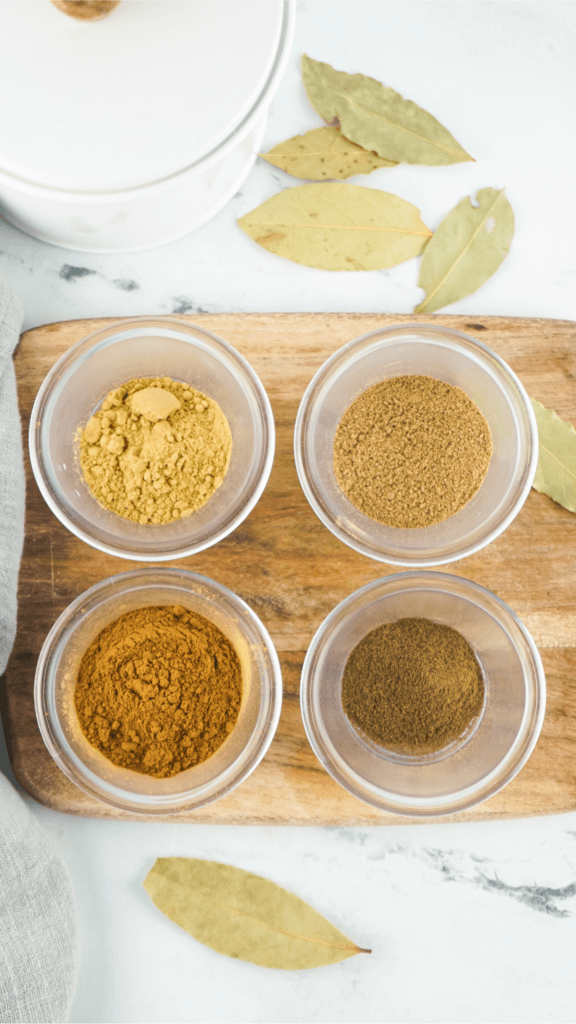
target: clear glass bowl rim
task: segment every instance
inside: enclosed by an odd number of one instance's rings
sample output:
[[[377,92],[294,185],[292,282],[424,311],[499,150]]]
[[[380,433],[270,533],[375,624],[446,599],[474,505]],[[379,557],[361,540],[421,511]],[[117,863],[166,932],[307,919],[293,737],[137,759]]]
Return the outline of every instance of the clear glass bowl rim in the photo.
[[[414,322],[409,324],[402,323],[376,329],[354,339],[342,346],[326,360],[316,372],[306,389],[300,403],[294,429],[294,458],[299,481],[306,498],[315,514],[327,529],[342,542],[365,556],[388,564],[411,568],[421,568],[446,564],[470,556],[489,544],[504,532],[519,512],[529,493],[536,470],[538,458],[538,431],[534,412],[528,394],[517,376],[499,355],[478,339],[459,331],[439,324]],[[527,417],[531,452],[524,483],[513,506],[506,515],[485,538],[467,546],[446,557],[438,557],[424,560],[379,553],[358,542],[341,528],[337,520],[330,518],[316,498],[315,492],[309,481],[306,463],[305,442],[307,422],[319,388],[336,369],[345,365],[357,351],[369,348],[372,342],[389,335],[438,333],[447,335],[455,341],[464,341],[466,345],[479,350],[485,358],[495,361],[513,383],[521,399]]]
[[[488,589],[468,579],[437,571],[415,570],[385,576],[358,589],[341,601],[324,620],[316,632],[307,650],[302,669],[300,685],[300,703],[302,719],[308,740],[318,760],[335,781],[352,795],[386,813],[416,818],[431,818],[442,817],[468,810],[499,792],[517,775],[530,756],[536,744],[543,724],[546,706],[546,684],[543,666],[536,644],[525,626],[509,605]],[[397,794],[381,790],[381,799],[376,799],[360,791],[351,774],[347,777],[334,762],[320,740],[312,707],[312,694],[314,687],[314,665],[318,653],[330,640],[330,628],[346,610],[352,609],[364,595],[382,588],[394,588],[400,580],[414,580],[416,590],[440,580],[447,584],[455,581],[473,597],[475,592],[485,595],[507,614],[520,631],[533,667],[533,678],[527,682],[534,692],[535,712],[524,744],[509,771],[503,776],[498,776],[498,767],[488,775],[488,785],[478,793],[478,784],[471,796],[468,790],[456,791],[448,797],[441,797],[441,805],[430,798],[413,798],[403,806]]]
[[[52,758],[68,779],[91,797],[130,814],[159,816],[194,810],[220,799],[236,788],[253,772],[265,755],[275,735],[282,707],[283,689],[281,667],[275,647],[264,625],[250,606],[228,588],[206,576],[181,568],[156,566],[131,570],[108,577],[86,590],[67,606],[53,625],[44,642],[37,663],[34,682],[34,699],[36,718],[43,741]],[[259,635],[270,665],[270,709],[266,723],[260,731],[257,744],[252,754],[223,786],[219,787],[218,777],[209,784],[210,792],[199,800],[194,799],[195,790],[188,791],[176,797],[150,796],[134,801],[129,793],[126,798],[112,798],[108,792],[92,781],[92,772],[84,776],[67,751],[56,741],[49,715],[47,686],[50,672],[54,668],[54,647],[83,605],[121,583],[141,582],[158,583],[160,577],[163,583],[177,582],[183,578],[191,582],[199,582],[234,604],[249,620]]]
[[[47,505],[59,521],[79,539],[96,549],[120,558],[144,562],[166,561],[188,557],[216,544],[235,530],[251,512],[264,492],[271,472],[275,454],[275,422],[268,396],[258,376],[248,362],[230,343],[203,327],[167,316],[153,316],[124,319],[117,321],[113,319],[69,347],[50,369],[39,388],[32,408],[28,433],[28,445],[31,467],[37,485]],[[65,507],[59,503],[47,482],[44,471],[40,442],[40,432],[37,427],[53,388],[62,374],[92,347],[117,333],[153,327],[157,325],[159,329],[184,330],[191,340],[195,331],[224,353],[228,360],[241,366],[250,381],[258,400],[265,439],[260,477],[248,500],[226,526],[207,540],[179,548],[170,553],[164,552],[158,556],[145,552],[136,553],[101,542],[79,527],[69,516]]]

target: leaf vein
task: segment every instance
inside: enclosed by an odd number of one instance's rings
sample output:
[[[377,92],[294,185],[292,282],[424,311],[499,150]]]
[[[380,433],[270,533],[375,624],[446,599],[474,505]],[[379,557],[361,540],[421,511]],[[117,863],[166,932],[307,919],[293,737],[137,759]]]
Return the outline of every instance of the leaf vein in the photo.
[[[448,278],[455,270],[458,265],[470,248],[482,227],[495,208],[496,205],[503,194],[503,189],[498,194],[490,209],[482,219],[457,258],[450,266],[442,278],[432,291],[428,294],[423,302],[418,306],[421,313],[437,293]]]
[[[423,231],[404,228],[382,227],[372,227],[359,224],[342,225],[324,224],[296,223],[292,222],[287,224],[275,222],[267,225],[263,222],[248,222],[249,226],[254,229],[260,229],[275,230],[279,228],[287,229],[296,228],[331,230],[380,232],[384,232],[413,235],[424,237],[432,237],[433,233],[428,230]]]
[[[455,149],[434,141],[407,128],[387,118],[383,115],[364,107],[348,96],[344,96],[344,99],[355,106],[361,111],[367,113],[372,116],[379,118],[392,127],[404,132],[411,136],[454,155],[459,155],[466,151],[460,149]]]
[[[269,924],[234,908],[227,904],[223,904],[175,880],[170,879],[171,884],[176,885],[185,890],[213,905],[230,912],[255,924],[291,938],[294,938],[311,943],[345,951],[368,952],[359,948],[353,942],[348,945],[342,945],[287,931],[287,930]]]
[[[568,465],[562,462],[540,441],[540,446],[544,452],[566,472],[570,476],[576,481],[576,473],[573,473],[568,467]]]

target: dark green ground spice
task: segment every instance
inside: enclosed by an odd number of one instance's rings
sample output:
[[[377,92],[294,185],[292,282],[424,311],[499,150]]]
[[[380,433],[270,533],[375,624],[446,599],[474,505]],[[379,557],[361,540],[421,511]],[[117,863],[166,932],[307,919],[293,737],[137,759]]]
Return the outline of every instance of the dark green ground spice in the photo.
[[[343,709],[353,725],[378,745],[396,752],[413,755],[437,752],[463,735],[480,713],[484,698],[484,684],[480,666],[469,643],[457,630],[424,618],[405,618],[378,627],[365,635],[350,654],[344,672],[341,697]]]

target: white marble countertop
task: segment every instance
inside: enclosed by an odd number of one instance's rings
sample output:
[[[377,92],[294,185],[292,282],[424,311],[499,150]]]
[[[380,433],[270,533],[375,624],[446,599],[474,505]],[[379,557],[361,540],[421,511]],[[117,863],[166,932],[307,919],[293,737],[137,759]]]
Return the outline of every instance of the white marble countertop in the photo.
[[[381,827],[368,830],[223,827],[82,820],[34,806],[34,813],[61,850],[75,887],[83,940],[82,960],[72,1022],[505,1022],[574,1021],[576,1017],[576,813],[550,818],[492,823]],[[576,319],[576,205],[574,198],[576,99],[576,4],[559,2],[351,2],[307,0],[298,4],[296,39],[288,70],[270,112],[265,148],[320,123],[304,97],[298,59],[303,51],[338,68],[370,74],[424,106],[449,127],[477,162],[445,168],[400,167],[357,179],[357,183],[396,192],[421,208],[424,221],[433,227],[464,196],[484,186],[505,187],[517,219],[511,254],[494,277],[477,293],[449,308],[455,313],[517,315]],[[69,318],[197,311],[327,311],[410,312],[421,298],[413,261],[385,272],[333,274],[298,266],[263,252],[235,226],[235,219],[294,180],[259,161],[239,193],[216,218],[189,237],[154,251],[123,255],[86,255],[45,245],[0,222],[0,270],[18,292],[26,311],[25,328]],[[222,860],[268,876],[308,900],[372,954],[313,972],[282,973],[228,960],[186,936],[156,911],[142,889],[141,881],[156,856],[185,855]]]

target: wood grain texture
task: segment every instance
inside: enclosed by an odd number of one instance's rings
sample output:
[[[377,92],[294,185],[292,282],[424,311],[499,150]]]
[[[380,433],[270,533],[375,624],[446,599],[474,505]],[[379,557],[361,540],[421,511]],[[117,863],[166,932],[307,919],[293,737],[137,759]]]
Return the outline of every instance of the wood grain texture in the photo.
[[[300,672],[306,648],[320,623],[339,601],[360,586],[397,570],[359,555],[334,538],[314,516],[299,487],[292,454],[293,427],[299,400],[316,369],[341,345],[370,330],[402,322],[432,322],[461,330],[484,341],[510,364],[532,397],[555,409],[561,417],[576,423],[576,326],[570,322],[488,317],[319,314],[205,314],[177,317],[213,331],[235,346],[252,364],[270,396],[277,427],[276,459],[266,491],[247,521],[217,546],[178,563],[223,583],[244,598],[265,623],[279,652],[284,680],[284,704],[277,734],[264,761],[234,793],[198,811],[169,816],[167,820],[226,823],[362,825],[406,822],[410,819],[383,814],[347,794],[324,772],[309,747],[300,718],[298,693]],[[543,730],[534,753],[519,775],[501,792],[473,810],[443,820],[483,820],[562,812],[576,807],[576,516],[534,491],[509,529],[484,551],[447,567],[448,571],[470,578],[495,592],[521,616],[540,649],[547,678],[548,702]],[[132,817],[89,798],[65,778],[44,748],[33,712],[33,682],[36,660],[48,630],[64,608],[84,590],[109,575],[135,568],[137,564],[99,553],[70,534],[49,511],[36,487],[26,458],[27,484],[26,543],[20,576],[18,637],[6,674],[3,708],[13,769],[24,788],[45,805],[68,813],[115,818]],[[25,333],[15,357],[25,439],[29,415],[38,387],[53,363],[70,345],[112,320],[85,320],[45,326]]]

